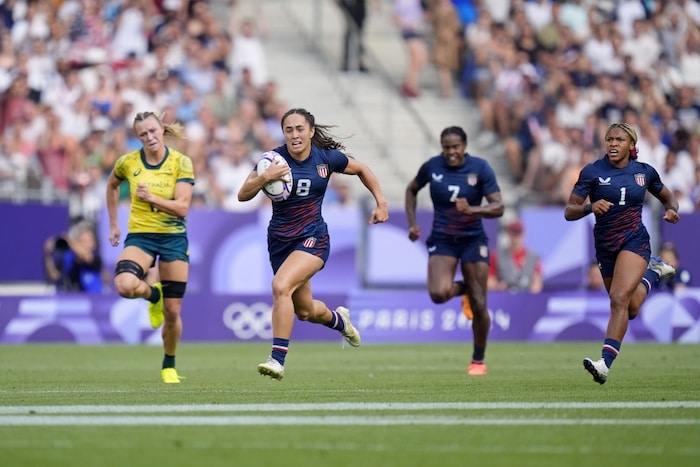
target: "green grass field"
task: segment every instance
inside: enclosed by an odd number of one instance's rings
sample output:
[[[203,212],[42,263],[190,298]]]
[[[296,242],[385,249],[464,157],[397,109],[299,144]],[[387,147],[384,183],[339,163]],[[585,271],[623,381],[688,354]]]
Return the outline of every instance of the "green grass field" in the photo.
[[[182,344],[178,356],[178,371],[188,378],[179,385],[163,385],[159,376],[161,348],[145,346],[106,346],[42,345],[0,346],[0,464],[4,466],[268,466],[599,466],[700,466],[700,346],[625,344],[607,383],[600,387],[581,367],[583,356],[599,356],[599,343],[552,344],[492,343],[487,351],[488,376],[468,377],[465,371],[472,345],[367,345],[356,349],[334,344],[293,343],[287,360],[285,380],[278,382],[259,376],[254,367],[268,355],[269,344]]]

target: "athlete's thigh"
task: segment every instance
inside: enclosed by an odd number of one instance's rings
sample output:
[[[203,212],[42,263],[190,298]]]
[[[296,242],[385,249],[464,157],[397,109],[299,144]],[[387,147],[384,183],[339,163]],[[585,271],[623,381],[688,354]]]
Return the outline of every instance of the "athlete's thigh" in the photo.
[[[164,281],[187,282],[189,270],[189,263],[181,260],[169,261],[164,261],[161,259],[158,263],[158,269],[160,280]]]
[[[150,254],[143,250],[135,246],[126,246],[122,251],[119,256],[118,261],[132,261],[137,263],[142,268],[144,272],[148,271],[152,266],[154,258]]]
[[[618,255],[615,264],[615,268],[610,287],[610,294],[621,294],[631,296],[634,291],[641,280],[647,268],[647,262],[645,258],[636,253],[626,250],[622,250]]]
[[[324,262],[319,257],[301,250],[295,250],[289,254],[277,271],[273,279],[277,286],[293,292],[300,288],[304,284],[317,272],[324,266]]]
[[[458,263],[458,259],[452,256],[437,254],[429,256],[428,267],[428,283],[429,289],[433,289],[434,287],[447,282],[453,283],[455,274]]]

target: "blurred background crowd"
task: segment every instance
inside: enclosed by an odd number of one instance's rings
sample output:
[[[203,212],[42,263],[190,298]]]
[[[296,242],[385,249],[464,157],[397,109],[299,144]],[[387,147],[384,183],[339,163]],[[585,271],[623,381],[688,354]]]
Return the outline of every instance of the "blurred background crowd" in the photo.
[[[96,220],[104,202],[104,181],[117,157],[140,146],[131,131],[134,113],[151,109],[185,125],[187,139],[171,143],[191,157],[196,167],[195,205],[234,211],[255,209],[264,202],[239,204],[235,193],[260,152],[282,144],[279,118],[289,107],[279,96],[278,85],[285,77],[269,75],[265,46],[268,28],[264,16],[248,17],[237,14],[238,1],[229,1],[229,17],[223,22],[205,0],[3,0],[0,7],[0,199],[67,201],[72,219]],[[638,128],[640,161],[652,163],[679,199],[682,213],[700,209],[700,3],[694,0],[396,0],[392,1],[328,1],[335,8],[362,2],[370,16],[373,8],[393,8],[396,15],[418,5],[422,14],[418,37],[427,52],[425,65],[438,67],[443,99],[469,99],[481,114],[481,131],[469,139],[478,147],[500,146],[514,188],[527,203],[564,204],[581,167],[602,155],[601,135],[611,122],[626,121]],[[329,195],[343,203],[349,198],[346,187],[340,186]],[[405,99],[420,99],[420,90],[400,86]]]

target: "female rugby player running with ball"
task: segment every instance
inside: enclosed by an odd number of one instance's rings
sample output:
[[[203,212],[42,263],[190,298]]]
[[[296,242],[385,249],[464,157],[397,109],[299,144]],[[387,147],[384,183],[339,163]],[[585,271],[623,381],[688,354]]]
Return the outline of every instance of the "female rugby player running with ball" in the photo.
[[[251,200],[268,182],[285,179],[291,170],[293,184],[290,196],[285,200],[272,203],[272,216],[268,228],[268,251],[273,272],[272,289],[273,302],[272,317],[273,342],[271,354],[266,361],[258,365],[258,373],[280,380],[284,375],[284,365],[289,346],[295,315],[298,319],[320,324],[340,332],[351,346],[360,346],[360,334],[351,323],[349,310],[341,306],[332,311],[325,303],[313,298],[310,279],[325,266],[330,250],[330,242],[327,225],[321,214],[322,203],[332,172],[357,176],[374,197],[376,204],[370,215],[369,224],[385,222],[388,218],[388,208],[378,180],[367,166],[341,152],[344,148],[328,131],[330,126],[316,123],[313,115],[304,109],[295,108],[285,113],[281,120],[286,145],[273,149],[287,161],[289,167],[283,164],[273,164],[259,175],[254,169],[239,190],[238,197],[241,202]]]

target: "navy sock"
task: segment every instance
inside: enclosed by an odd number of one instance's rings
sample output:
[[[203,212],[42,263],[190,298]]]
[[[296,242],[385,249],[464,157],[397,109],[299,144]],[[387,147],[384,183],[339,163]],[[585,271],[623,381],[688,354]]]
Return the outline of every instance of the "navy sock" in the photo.
[[[281,364],[284,365],[286,356],[288,351],[289,343],[289,339],[286,339],[274,337],[273,342],[271,356]]]
[[[323,323],[324,326],[337,330],[341,332],[345,330],[345,324],[336,311],[331,311],[332,316],[331,321],[327,323]]]
[[[465,281],[456,281],[455,283],[458,287],[458,291],[457,296],[465,295],[466,293],[466,286],[464,282]]]
[[[472,359],[472,362],[478,363],[482,363],[484,361],[485,355],[485,347],[475,346],[474,347]]]
[[[650,269],[647,269],[641,281],[642,285],[646,288],[648,293],[652,287],[657,285],[660,280],[660,276],[657,273]]]
[[[608,368],[611,368],[613,362],[619,353],[621,345],[619,341],[610,338],[606,338],[603,347],[602,352],[602,356]]]
[[[152,303],[156,303],[160,300],[160,296],[161,296],[160,292],[157,288],[153,287],[151,287],[151,293],[150,297],[147,298],[148,301]]]
[[[163,361],[162,366],[163,369],[168,368],[175,368],[175,356],[173,355],[169,355],[165,354],[164,357]]]

